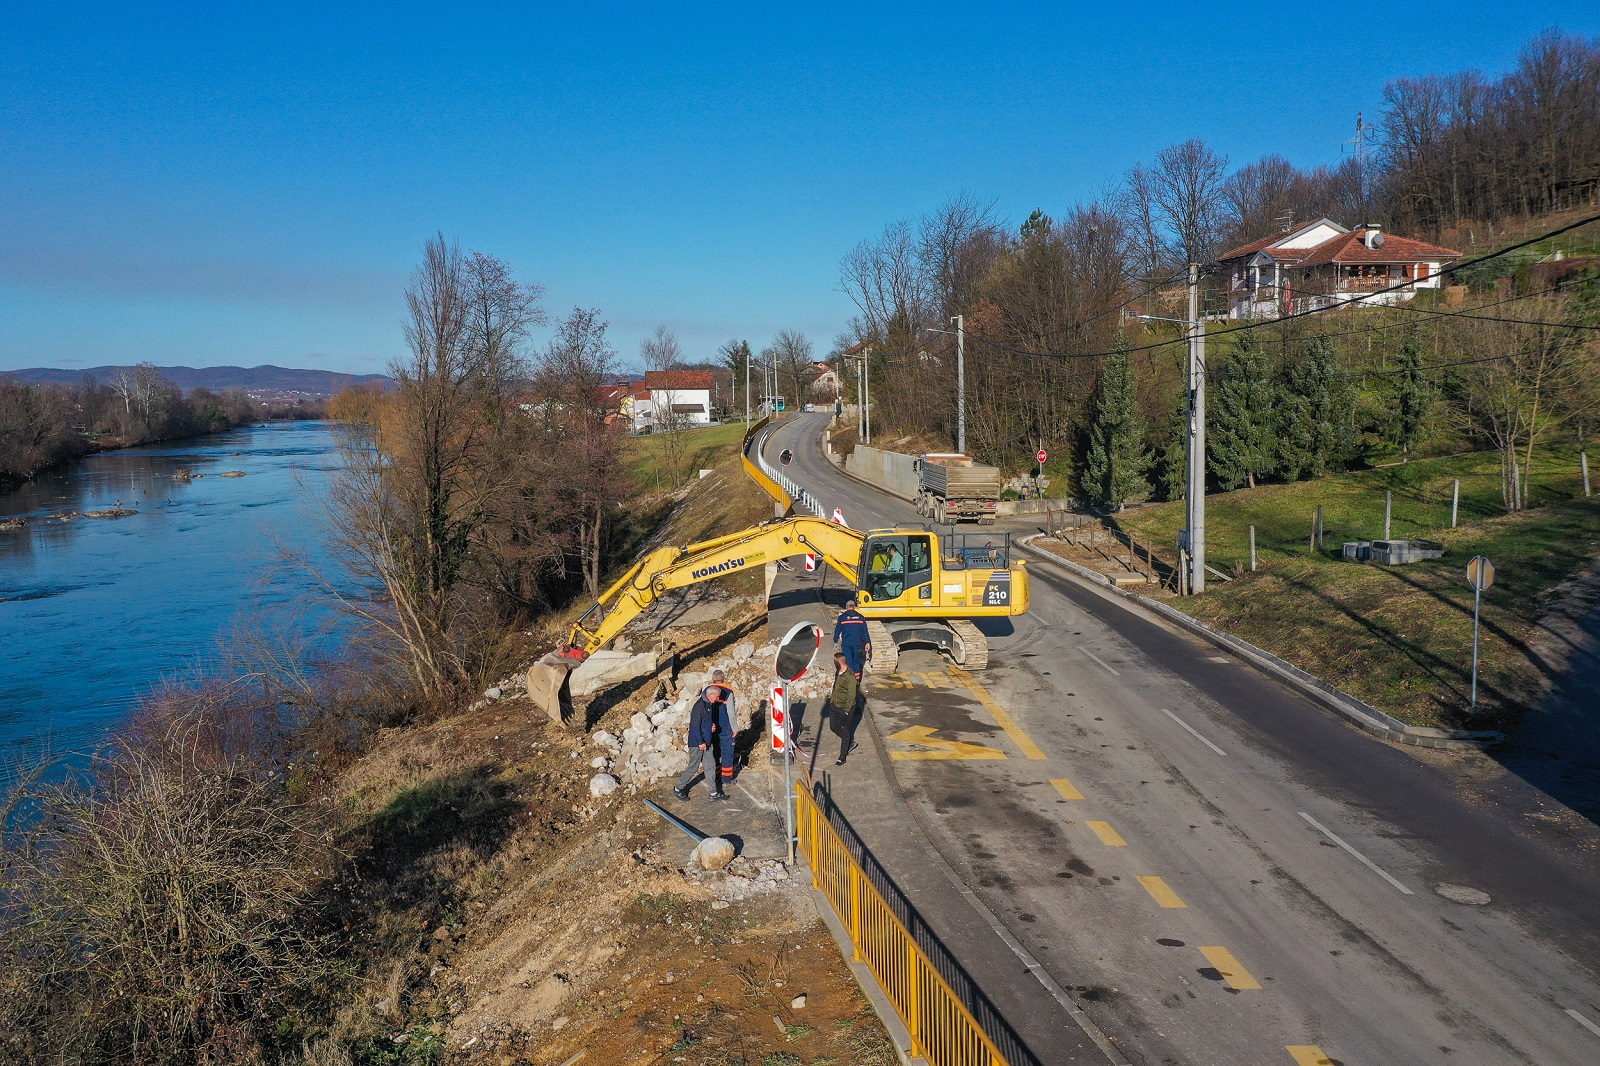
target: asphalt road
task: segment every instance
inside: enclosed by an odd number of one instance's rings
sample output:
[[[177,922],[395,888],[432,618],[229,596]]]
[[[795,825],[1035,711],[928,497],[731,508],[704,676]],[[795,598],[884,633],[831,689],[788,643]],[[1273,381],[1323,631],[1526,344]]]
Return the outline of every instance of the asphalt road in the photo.
[[[926,653],[908,652],[895,677],[869,681],[868,696],[898,785],[930,840],[970,887],[1134,1063],[1401,1063],[1600,1064],[1600,874],[1594,856],[1530,825],[1517,810],[1471,803],[1445,770],[1358,732],[1293,690],[1039,562],[1032,566],[1032,611],[1012,625],[991,626],[991,669],[970,679]],[[856,527],[919,521],[909,505],[837,473],[816,448],[825,414],[787,418],[768,435],[767,454],[793,450],[788,473]]]

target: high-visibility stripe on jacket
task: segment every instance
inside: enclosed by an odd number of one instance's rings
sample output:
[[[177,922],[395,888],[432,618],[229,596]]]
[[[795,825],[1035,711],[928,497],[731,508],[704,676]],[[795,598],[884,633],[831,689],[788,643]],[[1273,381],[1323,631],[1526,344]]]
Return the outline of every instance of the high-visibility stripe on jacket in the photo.
[[[870,642],[870,634],[867,621],[864,616],[853,610],[846,610],[838,616],[833,634],[833,640],[842,645],[864,645]]]

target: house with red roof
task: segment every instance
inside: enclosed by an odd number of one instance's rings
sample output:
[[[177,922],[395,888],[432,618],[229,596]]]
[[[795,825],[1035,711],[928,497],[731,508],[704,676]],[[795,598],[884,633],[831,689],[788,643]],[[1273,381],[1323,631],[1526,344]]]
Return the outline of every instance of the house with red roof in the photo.
[[[675,369],[664,371],[648,371],[642,382],[635,385],[627,408],[631,415],[632,428],[636,432],[649,432],[662,428],[678,428],[711,424],[713,382],[713,371]]]
[[[1435,289],[1442,285],[1441,269],[1460,257],[1461,252],[1418,240],[1385,234],[1377,224],[1365,224],[1352,230],[1325,218],[1237,247],[1218,258],[1226,280],[1230,318],[1268,318],[1344,304],[1353,306],[1395,304],[1412,299],[1419,289]]]

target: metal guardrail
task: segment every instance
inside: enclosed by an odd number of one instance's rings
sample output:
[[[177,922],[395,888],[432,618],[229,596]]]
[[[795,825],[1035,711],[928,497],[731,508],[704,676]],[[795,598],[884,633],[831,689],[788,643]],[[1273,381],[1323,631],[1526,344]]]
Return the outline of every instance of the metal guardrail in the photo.
[[[866,964],[910,1033],[913,1054],[926,1059],[933,1066],[1010,1066],[1007,1060],[959,997],[859,863],[806,783],[796,783],[797,809],[796,825],[802,851],[813,873],[813,886],[824,894],[850,936],[856,961]]]
[[[752,432],[748,442],[747,458],[753,457],[760,470],[786,493],[794,504],[804,507],[818,517],[827,517],[827,513],[820,502],[810,493],[768,462],[765,456],[763,447],[765,435],[762,431],[763,426],[759,425]]]

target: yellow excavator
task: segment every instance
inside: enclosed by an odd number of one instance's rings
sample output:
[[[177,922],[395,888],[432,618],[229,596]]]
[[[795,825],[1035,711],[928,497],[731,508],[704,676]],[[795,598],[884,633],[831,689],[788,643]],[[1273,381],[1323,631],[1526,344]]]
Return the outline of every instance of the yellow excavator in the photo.
[[[793,502],[787,491],[750,460],[749,447],[763,425],[758,425],[746,439],[745,469],[784,508],[785,516],[743,531],[683,547],[664,547],[641,559],[571,626],[566,644],[530,669],[529,696],[555,717],[568,671],[590,655],[610,643],[631,621],[673,590],[810,553],[838,573],[857,591],[858,609],[868,620],[873,655],[870,668],[874,673],[894,673],[900,646],[936,646],[969,671],[984,668],[988,659],[987,640],[972,618],[1022,616],[1029,608],[1029,586],[1025,563],[1012,553],[1008,533],[942,534],[922,525],[860,531],[818,517],[792,516]]]

